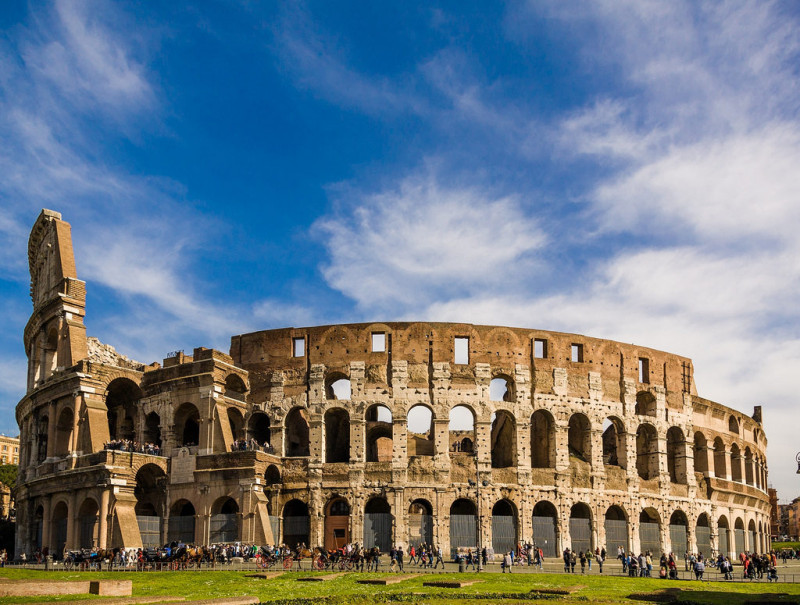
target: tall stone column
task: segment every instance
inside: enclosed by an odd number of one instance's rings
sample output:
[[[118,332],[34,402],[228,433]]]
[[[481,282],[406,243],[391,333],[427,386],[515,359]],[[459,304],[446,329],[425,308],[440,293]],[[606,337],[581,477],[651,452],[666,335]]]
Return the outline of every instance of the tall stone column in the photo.
[[[77,508],[77,492],[72,491],[69,496],[68,503],[67,528],[66,547],[69,549],[74,549],[78,547],[77,525],[78,521]]]
[[[76,391],[73,395],[73,420],[71,442],[70,440],[69,448],[70,452],[80,454],[80,441],[79,437],[80,419],[80,415],[82,411],[82,404],[83,400],[81,391]]]
[[[42,548],[47,547],[49,552],[52,554],[51,536],[52,534],[52,521],[51,517],[52,497],[49,495],[42,497],[43,514],[42,523]]]
[[[107,487],[102,490],[99,514],[99,548],[104,549],[107,547],[108,542],[107,538],[108,528],[109,504],[109,496],[111,487]]]
[[[56,426],[57,420],[55,416],[56,414],[56,402],[54,401],[48,405],[48,439],[46,453],[46,458],[53,458],[55,454],[55,442]]]

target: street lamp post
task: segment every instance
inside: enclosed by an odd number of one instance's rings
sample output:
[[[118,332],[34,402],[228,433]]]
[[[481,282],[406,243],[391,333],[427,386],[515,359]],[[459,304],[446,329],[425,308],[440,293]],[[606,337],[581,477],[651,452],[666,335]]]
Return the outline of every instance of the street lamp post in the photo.
[[[800,474],[800,452],[798,452],[796,456],[796,460],[798,463],[798,467],[797,474]]]

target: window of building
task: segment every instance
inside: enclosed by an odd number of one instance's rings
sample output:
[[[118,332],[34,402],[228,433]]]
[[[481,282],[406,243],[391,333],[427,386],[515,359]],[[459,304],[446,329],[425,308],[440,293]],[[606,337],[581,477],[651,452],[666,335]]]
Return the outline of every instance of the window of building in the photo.
[[[646,358],[639,358],[639,364],[638,368],[639,374],[639,382],[644,383],[649,383],[649,360]]]
[[[454,340],[454,362],[457,364],[469,364],[469,338],[465,337],[456,337]]]
[[[386,352],[386,334],[382,332],[372,332],[372,352]]]
[[[3,451],[8,451],[8,447],[7,445],[3,445],[2,448]]]
[[[542,359],[547,357],[547,340],[543,339],[534,339],[534,357],[537,358]]]
[[[571,344],[571,362],[583,362],[584,358],[583,344]]]
[[[301,337],[302,338],[293,338],[293,357],[303,357],[305,354],[305,339]]]

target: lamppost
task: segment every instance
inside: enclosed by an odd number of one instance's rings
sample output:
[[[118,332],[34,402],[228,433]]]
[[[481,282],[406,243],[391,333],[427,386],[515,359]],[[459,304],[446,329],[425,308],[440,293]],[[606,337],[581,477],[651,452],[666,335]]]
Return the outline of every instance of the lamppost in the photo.
[[[796,473],[799,474],[800,474],[800,452],[798,452],[796,456],[796,460],[798,463],[798,469]]]

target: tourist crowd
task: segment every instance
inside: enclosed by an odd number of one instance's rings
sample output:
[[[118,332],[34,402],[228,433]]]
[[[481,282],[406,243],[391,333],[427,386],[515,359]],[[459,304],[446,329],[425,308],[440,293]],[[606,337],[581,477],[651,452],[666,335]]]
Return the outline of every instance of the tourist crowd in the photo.
[[[140,453],[161,456],[161,449],[159,444],[155,443],[146,443],[142,444],[133,440],[123,439],[117,439],[115,440],[110,440],[104,444],[104,449],[109,450],[113,450],[127,452]]]
[[[249,439],[244,439],[234,440],[232,444],[231,451],[260,451],[271,454],[274,453],[274,449],[272,445],[267,442],[260,444],[253,438]]]

